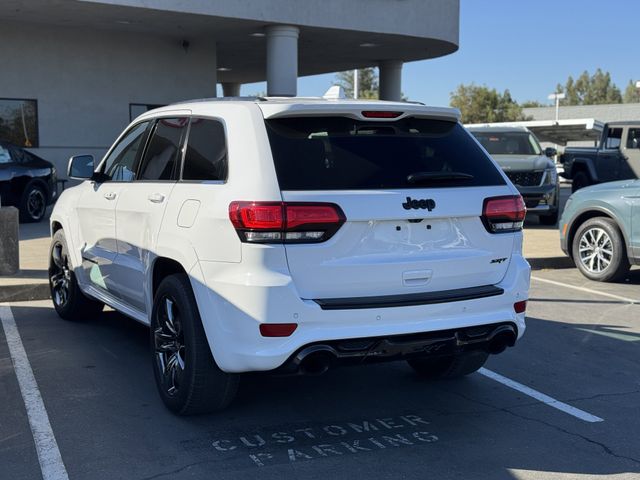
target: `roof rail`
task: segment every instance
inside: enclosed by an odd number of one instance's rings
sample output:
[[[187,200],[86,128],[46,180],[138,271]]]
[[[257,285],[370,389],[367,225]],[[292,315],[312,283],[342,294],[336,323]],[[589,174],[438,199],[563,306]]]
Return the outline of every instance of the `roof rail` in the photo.
[[[188,103],[209,102],[242,101],[252,102],[261,101],[267,101],[267,98],[259,96],[237,96],[235,97],[215,97],[184,100],[177,102],[172,103],[169,105],[179,105]]]

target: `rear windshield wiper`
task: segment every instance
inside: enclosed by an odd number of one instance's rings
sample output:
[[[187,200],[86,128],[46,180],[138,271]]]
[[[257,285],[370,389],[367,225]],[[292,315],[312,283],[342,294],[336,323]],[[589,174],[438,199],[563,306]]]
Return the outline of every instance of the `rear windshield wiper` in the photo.
[[[474,176],[470,174],[459,172],[415,172],[407,176],[407,182],[410,184],[419,184],[442,183],[473,180]]]

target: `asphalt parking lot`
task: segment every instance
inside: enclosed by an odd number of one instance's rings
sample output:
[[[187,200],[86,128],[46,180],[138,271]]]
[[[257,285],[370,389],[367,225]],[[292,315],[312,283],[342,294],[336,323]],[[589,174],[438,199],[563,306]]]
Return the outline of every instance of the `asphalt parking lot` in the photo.
[[[640,270],[634,269],[624,284],[597,284],[587,281],[574,269],[534,272],[528,312],[528,331],[517,347],[490,359],[485,370],[460,380],[428,382],[418,379],[404,362],[334,370],[320,377],[274,377],[255,375],[245,377],[237,401],[224,413],[184,418],[172,416],[159,401],[151,372],[146,328],[112,311],[82,323],[69,323],[58,318],[47,301],[18,303],[0,308],[5,335],[0,335],[0,466],[0,479],[41,479],[41,468],[56,478],[82,479],[343,478],[414,478],[509,479],[640,478],[640,367],[637,360],[640,346]],[[12,363],[7,338],[16,350],[16,334],[24,349],[35,380],[34,391],[23,399],[17,380],[25,375],[25,362]],[[37,409],[38,390],[44,409]],[[10,328],[13,318],[18,333]]]

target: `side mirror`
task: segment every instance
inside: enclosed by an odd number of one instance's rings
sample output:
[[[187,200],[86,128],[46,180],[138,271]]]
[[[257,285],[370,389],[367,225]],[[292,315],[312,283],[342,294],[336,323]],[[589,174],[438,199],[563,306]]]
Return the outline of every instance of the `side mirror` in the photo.
[[[83,180],[90,179],[94,173],[94,157],[91,155],[77,155],[70,158],[68,163],[67,176],[73,179]]]
[[[551,147],[547,147],[544,151],[544,155],[550,158],[552,158],[556,156],[557,155],[557,151],[556,149]]]

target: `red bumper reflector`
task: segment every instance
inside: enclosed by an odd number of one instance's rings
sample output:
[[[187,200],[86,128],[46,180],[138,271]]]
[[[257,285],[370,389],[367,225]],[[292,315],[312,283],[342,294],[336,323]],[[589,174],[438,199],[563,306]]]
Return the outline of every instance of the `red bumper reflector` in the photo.
[[[261,335],[265,337],[288,337],[296,330],[298,325],[295,323],[266,323],[259,326]]]
[[[522,300],[524,301],[521,301],[514,303],[514,309],[517,314],[522,313],[526,311],[527,300]]]

